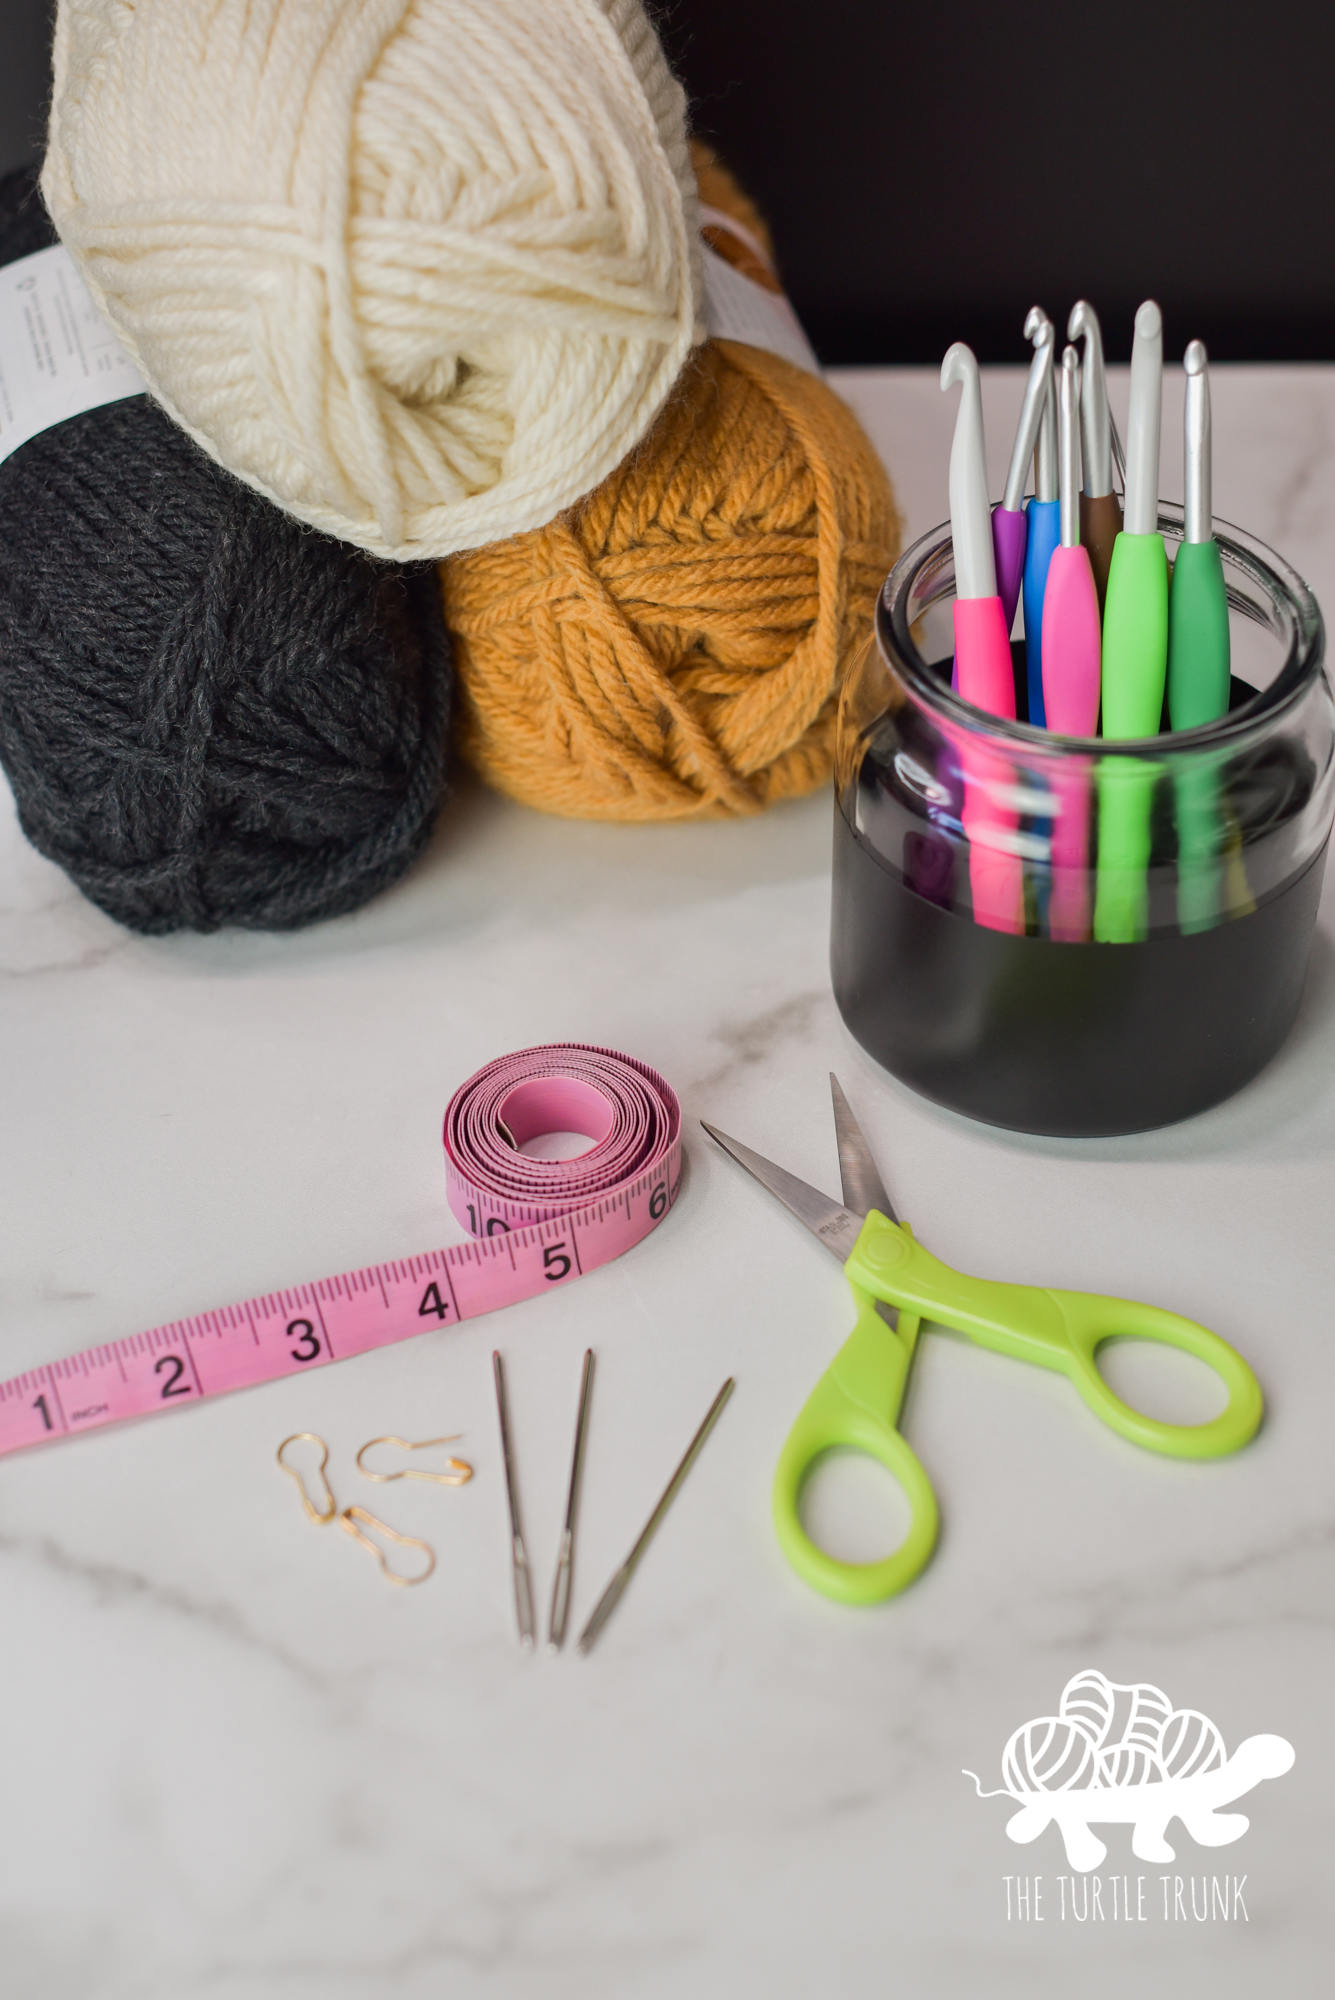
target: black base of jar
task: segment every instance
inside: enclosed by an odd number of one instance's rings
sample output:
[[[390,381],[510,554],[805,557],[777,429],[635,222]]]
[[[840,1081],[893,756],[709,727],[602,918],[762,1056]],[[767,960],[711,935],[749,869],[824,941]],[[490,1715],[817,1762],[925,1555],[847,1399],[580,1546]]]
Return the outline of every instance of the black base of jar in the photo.
[[[1170,933],[1131,944],[1069,943],[997,932],[922,898],[875,858],[854,833],[835,802],[831,967],[835,997],[846,1024],[863,1048],[900,1080],[933,1101],[989,1124],[1036,1134],[1087,1137],[1136,1132],[1177,1122],[1228,1098],[1261,1070],[1288,1037],[1300,1003],[1324,870],[1325,848],[1301,875],[1252,914],[1195,934]]]

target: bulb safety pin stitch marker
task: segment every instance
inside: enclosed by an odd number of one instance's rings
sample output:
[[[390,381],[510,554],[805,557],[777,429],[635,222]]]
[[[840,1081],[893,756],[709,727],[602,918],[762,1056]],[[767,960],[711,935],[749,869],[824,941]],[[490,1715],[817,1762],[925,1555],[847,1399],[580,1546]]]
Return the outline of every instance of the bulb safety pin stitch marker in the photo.
[[[474,1240],[263,1295],[150,1329],[37,1368],[0,1384],[0,1455],[128,1418],[182,1408],[185,1404],[383,1347],[544,1293],[616,1258],[646,1237],[667,1214],[679,1190],[682,1162],[680,1105],[659,1073],[630,1057],[586,1045],[554,1045],[499,1058],[460,1086],[445,1115],[448,1204]],[[557,1130],[586,1132],[591,1148],[575,1160],[532,1159],[518,1149],[540,1134]]]

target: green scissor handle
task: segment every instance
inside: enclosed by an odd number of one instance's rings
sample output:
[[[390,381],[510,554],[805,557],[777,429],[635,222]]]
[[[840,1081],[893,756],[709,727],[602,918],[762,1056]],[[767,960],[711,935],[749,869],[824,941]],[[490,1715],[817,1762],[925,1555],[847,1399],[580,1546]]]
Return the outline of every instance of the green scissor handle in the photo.
[[[1092,1411],[1113,1430],[1146,1448],[1178,1457],[1204,1459],[1228,1454],[1250,1441],[1264,1413],[1260,1387],[1249,1365],[1228,1343],[1196,1322],[1145,1304],[1086,1293],[1050,1290],[977,1279],[953,1270],[926,1251],[907,1230],[872,1211],[845,1266],[851,1283],[875,1297],[960,1331],[979,1344],[1067,1374]],[[1205,1363],[1221,1377],[1229,1396],[1225,1410],[1208,1423],[1187,1426],[1161,1422],[1135,1410],[1112,1392],[1100,1374],[1094,1358],[1103,1342],[1127,1336],[1179,1348]]]
[[[1123,1299],[982,1280],[957,1272],[924,1250],[908,1228],[872,1211],[844,1268],[859,1311],[855,1328],[799,1413],[776,1468],[772,1505],[776,1533],[786,1558],[805,1580],[826,1595],[856,1606],[876,1603],[896,1594],[919,1574],[932,1553],[938,1530],[937,1503],[921,1463],[896,1427],[921,1319],[931,1319],[964,1333],[979,1344],[1067,1374],[1089,1407],[1106,1425],[1144,1448],[1184,1458],[1210,1458],[1230,1453],[1250,1441],[1261,1421],[1264,1403],[1256,1376],[1235,1349],[1205,1327],[1165,1310]],[[908,1537],[891,1556],[866,1565],[840,1561],[818,1548],[804,1531],[799,1512],[803,1487],[820,1459],[835,1449],[858,1449],[879,1460],[897,1479],[910,1506]],[[1209,1423],[1189,1426],[1161,1422],[1132,1409],[1107,1386],[1095,1362],[1102,1343],[1127,1336],[1181,1348],[1219,1374],[1229,1395],[1226,1409]],[[900,1309],[897,1331],[877,1311],[877,1299]]]
[[[868,1605],[895,1595],[917,1576],[933,1552],[938,1528],[937,1503],[923,1467],[896,1426],[920,1321],[916,1313],[901,1311],[896,1332],[879,1313],[874,1296],[852,1283],[858,1314],[855,1328],[801,1410],[785,1444],[776,1471],[772,1499],[774,1526],[783,1552],[796,1572],[821,1593],[849,1604]],[[840,1561],[820,1549],[807,1535],[799,1514],[803,1486],[820,1459],[834,1449],[859,1449],[882,1462],[900,1485],[910,1506],[910,1531],[898,1550],[883,1560],[865,1564]]]

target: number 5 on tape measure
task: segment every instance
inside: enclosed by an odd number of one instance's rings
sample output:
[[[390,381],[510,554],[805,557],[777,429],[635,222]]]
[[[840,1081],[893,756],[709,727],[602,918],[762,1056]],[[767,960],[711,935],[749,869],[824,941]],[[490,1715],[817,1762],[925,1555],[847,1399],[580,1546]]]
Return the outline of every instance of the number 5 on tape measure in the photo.
[[[446,1112],[447,1184],[451,1208],[475,1236],[471,1242],[303,1285],[152,1329],[26,1373],[0,1385],[0,1453],[342,1360],[531,1297],[614,1259],[651,1232],[676,1197],[681,1168],[680,1110],[674,1092],[656,1072],[628,1057],[575,1045],[526,1051],[493,1064],[463,1085]],[[552,1131],[582,1133],[592,1141],[589,1150],[572,1160],[533,1159],[518,1149]]]

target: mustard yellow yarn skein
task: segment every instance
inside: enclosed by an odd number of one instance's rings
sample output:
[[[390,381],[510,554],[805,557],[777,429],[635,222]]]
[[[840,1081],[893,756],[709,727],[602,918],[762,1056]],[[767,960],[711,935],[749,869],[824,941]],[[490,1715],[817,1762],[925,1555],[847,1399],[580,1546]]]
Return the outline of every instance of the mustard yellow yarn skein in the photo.
[[[455,637],[463,754],[490,784],[525,804],[564,816],[617,820],[681,820],[747,814],[818,788],[831,774],[836,700],[844,669],[867,632],[878,590],[898,552],[899,524],[886,473],[852,413],[822,381],[767,351],[713,340],[689,359],[672,399],[642,444],[589,497],[542,529],[450,560],[441,566],[447,620]],[[737,215],[743,201],[708,161],[698,161],[705,200]]]
[[[384,558],[434,558],[546,523],[615,468],[655,421],[697,337],[698,243],[684,99],[640,0],[133,0],[60,0],[55,28],[53,101],[42,191],[60,234],[163,408],[216,460],[296,518]]]

